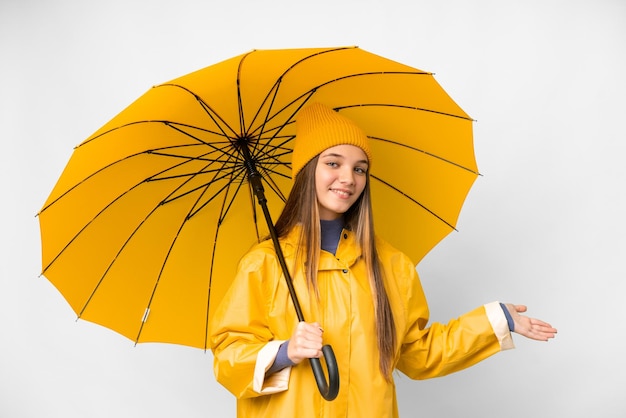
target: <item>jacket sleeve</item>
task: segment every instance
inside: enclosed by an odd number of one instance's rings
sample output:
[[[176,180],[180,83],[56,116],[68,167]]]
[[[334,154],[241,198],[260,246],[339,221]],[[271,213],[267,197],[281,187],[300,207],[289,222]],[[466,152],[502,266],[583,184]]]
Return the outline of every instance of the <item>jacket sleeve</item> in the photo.
[[[272,365],[282,341],[275,340],[267,322],[270,297],[278,273],[264,251],[256,251],[245,256],[240,263],[237,274],[230,288],[211,319],[210,328],[210,342],[214,357],[214,371],[217,381],[238,398],[248,398],[286,390],[291,368],[286,368],[265,378],[265,371]]]
[[[406,294],[405,305],[406,325],[405,332],[400,341],[401,346],[397,368],[412,379],[424,379],[442,376],[465,369],[504,349],[512,348],[512,342],[504,314],[497,302],[482,306],[444,324],[434,323],[428,326],[429,314],[427,303],[417,272],[412,268],[408,270],[410,280],[405,283]]]

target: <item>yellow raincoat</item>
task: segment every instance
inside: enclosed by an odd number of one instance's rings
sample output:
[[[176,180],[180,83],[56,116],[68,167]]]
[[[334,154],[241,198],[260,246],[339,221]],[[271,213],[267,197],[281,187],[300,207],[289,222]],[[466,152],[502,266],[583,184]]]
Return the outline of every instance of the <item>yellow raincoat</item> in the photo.
[[[263,242],[254,248],[241,260],[236,278],[212,319],[210,340],[215,359],[214,369],[217,380],[237,397],[238,417],[254,418],[259,417],[328,417],[381,418],[398,416],[394,382],[387,382],[380,372],[372,295],[359,248],[351,232],[344,230],[336,254],[321,251],[318,281],[320,295],[319,302],[308,291],[302,269],[292,272],[294,284],[306,321],[319,322],[324,331],[324,343],[332,346],[336,356],[340,377],[340,388],[337,398],[330,402],[323,399],[318,391],[312,371],[307,361],[282,370],[264,379],[265,372],[273,362],[280,344],[290,338],[298,321],[271,241]],[[377,248],[384,274],[386,287],[392,308],[399,342],[396,358],[396,368],[414,380],[446,375],[468,367],[505,348],[510,348],[512,343],[506,320],[498,303],[492,303],[476,309],[445,325],[436,323],[427,328],[429,314],[426,299],[414,266],[406,256],[383,241],[378,239]],[[288,267],[293,265],[298,231],[293,231],[281,243]]]

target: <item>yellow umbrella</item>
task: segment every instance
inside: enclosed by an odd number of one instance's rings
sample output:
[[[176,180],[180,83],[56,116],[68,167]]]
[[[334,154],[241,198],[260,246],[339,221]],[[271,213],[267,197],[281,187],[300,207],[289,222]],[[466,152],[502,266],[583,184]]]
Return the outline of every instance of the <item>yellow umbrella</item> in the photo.
[[[77,147],[39,214],[42,240],[42,271],[68,301],[78,317],[108,327],[137,342],[169,342],[207,349],[208,319],[228,287],[238,261],[247,249],[270,234],[271,218],[277,218],[291,186],[290,154],[295,132],[294,117],[305,103],[322,102],[354,120],[369,135],[374,159],[370,172],[377,232],[417,262],[454,228],[461,206],[477,174],[472,137],[472,121],[428,73],[353,47],[271,50],[254,50],[152,88]],[[264,192],[256,200],[267,200],[265,223],[255,203],[255,190],[264,185]]]

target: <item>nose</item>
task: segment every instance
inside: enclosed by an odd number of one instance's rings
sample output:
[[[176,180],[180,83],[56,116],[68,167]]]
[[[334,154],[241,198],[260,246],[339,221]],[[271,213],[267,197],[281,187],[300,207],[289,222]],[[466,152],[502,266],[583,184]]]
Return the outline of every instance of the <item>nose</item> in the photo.
[[[339,176],[339,180],[342,184],[346,184],[350,185],[354,184],[354,178],[355,174],[352,168],[351,167],[343,166],[340,171]]]

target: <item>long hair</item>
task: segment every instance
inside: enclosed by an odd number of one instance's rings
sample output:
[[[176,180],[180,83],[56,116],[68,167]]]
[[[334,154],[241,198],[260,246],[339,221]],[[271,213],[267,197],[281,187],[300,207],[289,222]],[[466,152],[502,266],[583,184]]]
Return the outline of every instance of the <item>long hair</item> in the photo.
[[[377,341],[379,352],[379,366],[382,374],[387,380],[391,380],[397,339],[393,314],[384,284],[383,275],[375,243],[375,236],[372,212],[369,173],[368,171],[365,187],[361,195],[344,215],[345,228],[353,231],[360,246],[368,275],[375,310]],[[296,259],[304,261],[306,278],[310,289],[318,296],[317,275],[321,245],[321,230],[315,184],[315,174],[318,156],[305,165],[295,178],[294,185],[283,210],[275,225],[276,231],[279,237],[284,237],[297,225],[301,225],[301,233]]]

